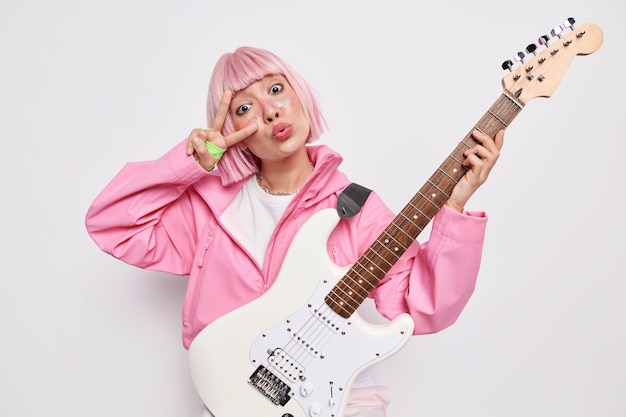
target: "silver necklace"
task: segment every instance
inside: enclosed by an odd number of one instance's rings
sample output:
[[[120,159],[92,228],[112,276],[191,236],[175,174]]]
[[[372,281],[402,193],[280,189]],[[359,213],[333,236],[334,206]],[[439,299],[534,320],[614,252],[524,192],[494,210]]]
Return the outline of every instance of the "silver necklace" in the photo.
[[[256,173],[256,179],[258,184],[261,188],[262,190],[268,194],[278,196],[285,196],[294,194],[298,191],[297,190],[293,193],[283,192],[275,192],[268,186],[263,183],[263,179],[260,173]]]
[[[296,189],[293,193],[285,192],[275,192],[267,185],[263,183],[263,179],[260,173],[260,171],[259,170],[256,174],[256,179],[258,184],[264,192],[265,192],[271,195],[280,196],[285,196],[292,195],[296,193],[297,193],[298,189]],[[311,168],[314,168],[314,165],[312,161],[309,161]]]

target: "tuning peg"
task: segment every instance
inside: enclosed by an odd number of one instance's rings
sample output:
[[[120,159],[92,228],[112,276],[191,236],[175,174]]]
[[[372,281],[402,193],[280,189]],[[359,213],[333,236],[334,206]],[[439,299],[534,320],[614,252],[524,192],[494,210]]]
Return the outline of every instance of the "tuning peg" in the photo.
[[[502,67],[503,70],[507,70],[512,71],[513,63],[511,60],[507,60],[503,62]]]
[[[537,48],[537,45],[533,43],[530,43],[526,48],[526,53],[535,55],[534,54]]]
[[[520,51],[515,55],[514,59],[519,62],[523,62],[524,59],[526,55],[522,52]]]
[[[575,22],[575,19],[571,17],[564,21],[563,26],[569,28],[573,30],[573,26]]]
[[[538,38],[538,43],[543,46],[548,46],[548,42],[550,38],[548,35],[542,35],[542,36]]]
[[[553,28],[550,33],[551,33],[552,37],[556,37],[561,38],[560,34],[562,33],[563,29],[561,26],[557,26]]]

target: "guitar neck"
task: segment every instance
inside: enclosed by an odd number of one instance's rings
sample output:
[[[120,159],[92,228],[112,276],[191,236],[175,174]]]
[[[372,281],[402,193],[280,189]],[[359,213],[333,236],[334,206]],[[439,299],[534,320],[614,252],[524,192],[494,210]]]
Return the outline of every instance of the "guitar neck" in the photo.
[[[389,225],[326,296],[325,301],[330,308],[344,318],[350,317],[369,295],[380,281],[424,229],[448,199],[454,187],[465,174],[467,169],[463,164],[465,151],[477,144],[470,131]],[[506,128],[523,108],[523,104],[505,91],[478,122],[475,128],[493,137],[498,131]]]

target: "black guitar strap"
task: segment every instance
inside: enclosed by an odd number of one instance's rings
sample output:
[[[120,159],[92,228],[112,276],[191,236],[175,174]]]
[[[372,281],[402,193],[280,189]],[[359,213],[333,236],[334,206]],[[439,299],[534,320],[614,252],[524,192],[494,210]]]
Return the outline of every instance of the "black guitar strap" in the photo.
[[[338,197],[337,204],[337,211],[340,217],[345,218],[349,218],[359,213],[363,205],[369,196],[372,190],[355,183],[352,183],[344,189]]]

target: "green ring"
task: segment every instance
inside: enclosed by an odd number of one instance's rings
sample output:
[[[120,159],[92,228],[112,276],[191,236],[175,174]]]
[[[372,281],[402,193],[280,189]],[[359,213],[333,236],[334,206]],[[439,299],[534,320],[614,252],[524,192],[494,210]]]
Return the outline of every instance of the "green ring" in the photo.
[[[209,154],[218,159],[220,159],[224,153],[225,153],[226,149],[219,147],[208,141],[207,142],[206,140],[205,145]]]

